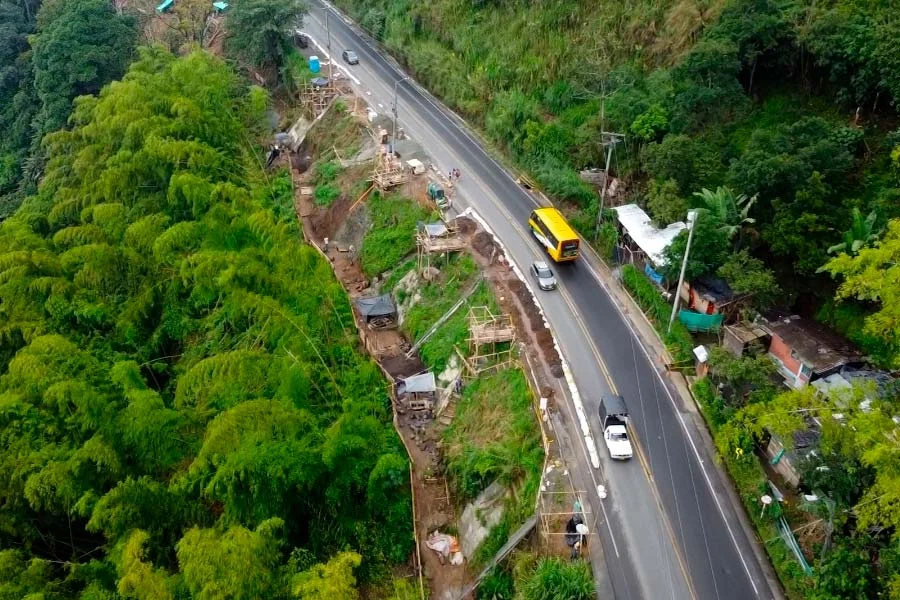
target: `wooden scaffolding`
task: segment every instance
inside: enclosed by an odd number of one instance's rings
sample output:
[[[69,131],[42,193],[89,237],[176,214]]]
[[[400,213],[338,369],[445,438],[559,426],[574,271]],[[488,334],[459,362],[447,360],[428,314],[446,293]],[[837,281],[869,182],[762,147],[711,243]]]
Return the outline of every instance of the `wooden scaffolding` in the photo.
[[[416,234],[417,254],[417,268],[420,274],[431,266],[431,256],[436,255],[442,255],[454,252],[462,252],[465,248],[465,243],[459,234],[456,227],[442,222],[432,224],[419,224]]]
[[[386,146],[381,146],[376,157],[372,181],[373,185],[378,189],[383,192],[406,182],[409,178],[409,171],[403,167],[403,163],[394,155],[390,152]]]
[[[515,331],[510,315],[494,315],[487,306],[478,306],[469,308],[469,335],[470,356],[467,361],[470,368],[469,372],[476,375],[484,372],[500,370],[509,366],[514,362],[513,350],[515,346]]]
[[[301,87],[298,94],[300,103],[304,110],[310,115],[312,119],[316,119],[324,113],[333,99],[340,95],[341,91],[336,85],[334,78],[330,77],[322,77],[312,81],[323,80],[328,81],[323,85],[317,85],[310,81],[306,81]]]
[[[564,552],[571,552],[574,542],[581,540],[579,556],[587,556],[591,544],[591,538],[596,539],[596,531],[597,523],[589,508],[584,506],[580,499],[587,497],[583,491],[560,491],[544,490],[542,485],[537,507],[539,534],[545,553],[552,554]],[[587,527],[587,534],[581,534],[571,531],[567,531],[567,527],[573,520],[582,524]]]

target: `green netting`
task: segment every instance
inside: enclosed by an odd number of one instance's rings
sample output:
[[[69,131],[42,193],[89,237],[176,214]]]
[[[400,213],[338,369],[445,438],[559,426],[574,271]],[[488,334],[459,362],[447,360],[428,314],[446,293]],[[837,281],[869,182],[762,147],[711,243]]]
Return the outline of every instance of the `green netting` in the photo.
[[[703,332],[716,331],[721,327],[723,319],[723,315],[719,314],[708,315],[685,310],[679,310],[679,320],[686,326],[689,331],[696,332]]]

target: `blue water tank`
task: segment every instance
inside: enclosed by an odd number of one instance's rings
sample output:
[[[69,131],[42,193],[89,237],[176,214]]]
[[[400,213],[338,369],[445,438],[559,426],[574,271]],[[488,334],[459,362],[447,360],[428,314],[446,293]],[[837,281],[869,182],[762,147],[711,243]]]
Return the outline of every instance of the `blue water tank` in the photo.
[[[320,70],[320,62],[318,56],[312,55],[309,59],[309,68],[312,73],[318,73]]]

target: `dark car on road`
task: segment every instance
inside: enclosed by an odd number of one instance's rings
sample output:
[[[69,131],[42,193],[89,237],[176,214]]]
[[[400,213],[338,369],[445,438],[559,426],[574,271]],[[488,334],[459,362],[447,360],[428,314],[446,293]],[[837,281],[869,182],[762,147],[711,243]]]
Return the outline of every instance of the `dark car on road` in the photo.
[[[353,65],[358,65],[359,61],[357,54],[353,51],[346,48],[342,53],[342,57],[344,61],[348,64]]]
[[[304,34],[297,31],[293,36],[293,42],[295,46],[301,49],[305,49],[309,46],[309,41],[308,37]]]

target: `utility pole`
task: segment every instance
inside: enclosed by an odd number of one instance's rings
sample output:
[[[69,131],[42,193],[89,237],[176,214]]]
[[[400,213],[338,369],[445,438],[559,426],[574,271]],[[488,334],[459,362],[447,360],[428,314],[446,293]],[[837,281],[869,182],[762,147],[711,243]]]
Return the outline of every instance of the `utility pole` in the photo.
[[[624,134],[609,132],[600,132],[603,139],[603,146],[607,148],[607,153],[602,188],[600,194],[599,204],[595,237],[599,237],[600,228],[602,223],[603,204],[607,188],[612,155],[615,148],[620,142],[624,141],[625,136]]]
[[[669,334],[679,308],[680,300],[680,293],[683,285],[689,253],[695,225],[699,215],[698,210],[690,210],[688,213],[688,238],[682,263],[678,285],[675,294],[675,298],[673,308],[668,325],[667,332]]]
[[[398,102],[397,95],[397,88],[400,83],[409,79],[409,76],[405,76],[395,82],[394,87],[392,110],[393,114],[393,123],[391,141],[391,152],[394,154],[397,131],[397,121],[398,117],[397,102]]]
[[[326,42],[326,46],[328,50],[329,54],[329,59],[331,59],[331,40],[330,36],[329,15],[329,10],[326,6],[324,10],[325,12],[325,21],[327,38]]]

